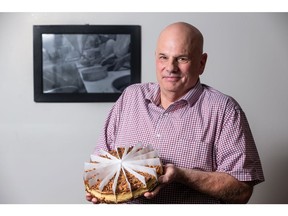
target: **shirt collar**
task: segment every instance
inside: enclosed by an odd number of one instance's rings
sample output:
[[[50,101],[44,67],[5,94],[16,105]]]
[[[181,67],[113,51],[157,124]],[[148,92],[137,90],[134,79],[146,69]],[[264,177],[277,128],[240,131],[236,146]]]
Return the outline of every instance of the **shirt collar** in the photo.
[[[149,92],[147,94],[145,99],[148,100],[153,103],[157,106],[160,104],[160,87],[158,83],[154,85],[154,88],[151,88]]]
[[[198,99],[202,93],[203,91],[203,87],[200,81],[200,79],[199,79],[195,86],[190,90],[181,98],[178,100],[182,100],[187,101],[187,103],[191,106],[193,106]]]
[[[193,106],[195,102],[196,102],[203,91],[203,87],[199,79],[194,87],[190,90],[182,97],[178,100],[175,102],[180,101],[187,101],[187,103],[191,106]],[[160,104],[160,88],[159,84],[156,84],[154,88],[151,89],[148,93],[146,97],[146,100],[148,100],[153,103],[157,106]]]

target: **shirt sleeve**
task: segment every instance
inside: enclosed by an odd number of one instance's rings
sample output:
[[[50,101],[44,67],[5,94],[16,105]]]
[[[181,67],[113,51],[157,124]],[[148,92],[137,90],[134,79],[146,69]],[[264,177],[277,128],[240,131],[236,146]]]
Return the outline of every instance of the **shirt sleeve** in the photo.
[[[112,107],[108,114],[108,115],[104,123],[104,126],[102,130],[98,139],[98,141],[94,150],[94,153],[97,154],[97,152],[101,149],[108,151],[109,151],[115,148],[115,143],[116,136],[118,131],[117,131],[119,123],[123,105],[124,101],[123,100],[125,94],[125,90],[119,98]]]
[[[225,112],[224,119],[224,123],[220,135],[219,139],[216,146],[216,155],[217,171],[227,173],[233,176],[240,181],[251,181],[255,184],[257,184],[264,181],[264,177],[260,159],[249,125],[245,114],[237,102],[231,98],[228,102]]]

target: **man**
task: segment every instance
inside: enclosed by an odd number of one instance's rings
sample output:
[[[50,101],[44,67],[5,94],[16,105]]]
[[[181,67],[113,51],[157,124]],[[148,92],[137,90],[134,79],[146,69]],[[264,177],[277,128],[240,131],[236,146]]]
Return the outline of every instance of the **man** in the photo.
[[[109,150],[121,145],[138,143],[151,144],[157,150],[164,165],[164,174],[158,178],[160,185],[150,192],[145,193],[143,197],[132,201],[136,203],[247,203],[252,195],[254,185],[264,181],[263,173],[258,153],[245,115],[241,108],[235,100],[200,82],[199,76],[203,73],[207,59],[207,54],[203,52],[203,37],[198,29],[187,23],[179,22],[167,26],[161,33],[158,40],[155,56],[156,60],[156,67],[158,84],[154,83],[139,84],[133,85],[127,88],[113,107],[106,121],[104,130],[95,151],[101,148]],[[87,194],[87,200],[97,203],[96,199]]]

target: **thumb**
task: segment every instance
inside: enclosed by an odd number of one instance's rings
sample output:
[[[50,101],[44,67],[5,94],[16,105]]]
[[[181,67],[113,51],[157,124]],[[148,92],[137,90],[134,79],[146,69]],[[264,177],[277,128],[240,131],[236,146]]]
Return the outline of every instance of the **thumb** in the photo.
[[[159,177],[158,181],[162,184],[168,183],[169,182],[169,178],[165,175],[163,175]]]
[[[171,164],[167,164],[164,168],[164,175],[160,176],[159,178],[159,182],[163,184],[167,184],[172,182],[174,180],[176,173],[176,168],[175,166]]]

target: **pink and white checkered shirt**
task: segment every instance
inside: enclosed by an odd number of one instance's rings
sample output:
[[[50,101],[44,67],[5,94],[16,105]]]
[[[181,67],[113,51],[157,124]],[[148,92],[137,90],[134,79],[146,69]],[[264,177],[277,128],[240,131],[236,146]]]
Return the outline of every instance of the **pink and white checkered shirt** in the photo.
[[[159,85],[155,83],[135,84],[128,87],[114,105],[107,118],[103,132],[100,137],[98,145],[96,146],[95,153],[100,149],[109,150],[113,149],[117,146],[134,145],[139,142],[145,145],[150,144],[159,151],[159,156],[164,164],[171,163],[179,167],[186,168],[196,169],[204,171],[215,171],[228,173],[241,181],[254,181],[256,184],[264,181],[264,177],[259,156],[245,115],[238,103],[232,98],[219,92],[209,86],[199,83],[180,99],[167,108],[166,110],[161,107],[160,102]],[[173,183],[161,190],[159,195],[153,199],[149,200],[143,197],[135,200],[135,203],[219,203],[220,201],[178,183]]]

